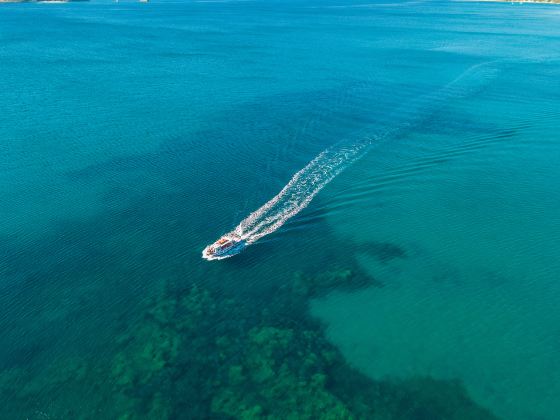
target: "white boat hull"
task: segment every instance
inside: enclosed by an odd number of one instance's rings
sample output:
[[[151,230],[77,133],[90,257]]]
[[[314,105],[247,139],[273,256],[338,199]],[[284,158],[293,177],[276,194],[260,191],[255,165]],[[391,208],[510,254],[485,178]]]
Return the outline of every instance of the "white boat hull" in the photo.
[[[246,245],[246,241],[242,240],[226,250],[221,252],[220,251],[216,252],[211,252],[211,248],[212,248],[214,244],[206,246],[202,252],[202,257],[207,260],[211,261],[212,260],[220,260],[231,257],[239,253],[244,249]]]

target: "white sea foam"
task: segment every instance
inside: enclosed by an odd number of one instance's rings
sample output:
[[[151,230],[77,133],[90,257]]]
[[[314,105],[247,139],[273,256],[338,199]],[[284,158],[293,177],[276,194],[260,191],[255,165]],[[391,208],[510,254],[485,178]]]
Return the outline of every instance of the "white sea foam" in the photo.
[[[274,197],[247,217],[233,230],[250,244],[280,228],[285,222],[305,208],[322,188],[326,185],[350,164],[361,157],[372,143],[373,139],[364,139],[353,144],[342,144],[323,151],[306,166],[294,175],[285,187]]]
[[[341,141],[320,153],[302,169],[295,174],[279,193],[239,223],[233,232],[241,237],[249,245],[263,237],[277,230],[291,218],[307,207],[312,200],[323,188],[346,168],[366,154],[373,145],[392,137],[397,133],[417,124],[443,105],[448,100],[464,96],[483,86],[498,71],[493,62],[472,66],[452,81],[437,91],[422,96],[395,110],[391,119],[393,127],[384,132],[369,136],[364,133],[351,139]]]

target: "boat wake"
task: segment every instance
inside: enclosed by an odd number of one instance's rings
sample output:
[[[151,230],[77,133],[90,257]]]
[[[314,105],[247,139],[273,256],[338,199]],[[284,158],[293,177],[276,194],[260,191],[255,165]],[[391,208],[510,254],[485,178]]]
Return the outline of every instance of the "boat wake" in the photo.
[[[306,207],[323,188],[345,169],[362,157],[375,145],[424,120],[446,101],[466,95],[481,87],[492,76],[496,75],[496,68],[490,62],[471,67],[454,80],[435,92],[422,96],[395,110],[391,128],[382,133],[366,135],[354,136],[352,140],[343,140],[323,151],[292,177],[279,193],[239,223],[237,227],[227,235],[236,235],[247,244],[237,251],[219,257],[205,258],[210,260],[228,258],[242,251],[246,246],[275,231]]]
[[[353,162],[357,160],[367,152],[369,146],[373,143],[373,139],[365,138],[358,142],[350,145],[343,145],[335,146],[322,152],[306,166],[294,175],[285,187],[274,197],[246,218],[235,228],[234,232],[244,239],[250,244],[280,228],[285,222],[305,208],[322,188]]]

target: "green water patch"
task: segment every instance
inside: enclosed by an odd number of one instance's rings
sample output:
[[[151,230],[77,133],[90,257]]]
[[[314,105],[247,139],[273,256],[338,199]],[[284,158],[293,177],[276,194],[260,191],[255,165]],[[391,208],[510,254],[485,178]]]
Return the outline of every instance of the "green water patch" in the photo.
[[[558,284],[558,196],[557,192],[558,166],[551,163],[558,158],[557,146],[551,146],[557,136],[550,127],[551,117],[545,113],[538,120],[532,117],[540,113],[534,102],[510,111],[509,106],[496,107],[495,102],[508,92],[505,86],[497,85],[489,96],[478,101],[470,99],[449,110],[451,116],[468,114],[469,120],[482,122],[470,131],[440,120],[441,129],[431,125],[409,135],[399,160],[392,161],[383,168],[380,156],[370,155],[347,172],[348,176],[339,181],[335,195],[350,198],[343,210],[327,214],[334,234],[353,244],[359,267],[385,286],[349,293],[334,293],[313,302],[312,313],[326,323],[328,336],[352,365],[375,380],[388,377],[405,379],[416,375],[448,380],[459,378],[473,399],[504,418],[513,419],[556,419],[558,410],[558,368],[557,353],[559,312],[556,304],[560,295]],[[396,244],[406,250],[407,258],[395,258],[384,262],[362,250],[370,238]],[[479,128],[493,124],[495,128],[482,135]]]
[[[204,418],[227,419],[421,419],[492,419],[492,415],[472,402],[459,383],[419,377],[395,382],[371,380],[348,365],[337,348],[326,340],[322,325],[307,315],[307,303],[310,297],[324,295],[325,289],[372,286],[350,269],[333,269],[315,274],[298,272],[286,275],[286,286],[277,291],[276,304],[249,303],[190,282],[180,287],[176,281],[160,281],[157,293],[138,309],[138,316],[120,320],[120,333],[115,334],[111,350],[96,358],[84,351],[59,352],[49,365],[42,364],[31,369],[18,365],[0,373],[0,393],[6,418],[59,419],[68,418],[149,419]]]

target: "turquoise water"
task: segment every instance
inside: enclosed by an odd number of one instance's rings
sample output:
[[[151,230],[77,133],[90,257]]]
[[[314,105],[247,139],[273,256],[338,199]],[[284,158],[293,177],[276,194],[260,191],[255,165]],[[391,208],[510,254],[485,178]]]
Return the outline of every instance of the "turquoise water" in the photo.
[[[560,411],[559,321],[560,151],[557,140],[560,117],[560,8],[551,5],[468,2],[238,1],[170,3],[2,4],[0,8],[0,191],[4,199],[0,201],[0,417],[10,419],[227,418],[308,419],[555,419]],[[261,214],[257,240],[235,258],[211,262],[201,259],[201,250],[276,196],[288,184],[288,192]]]

